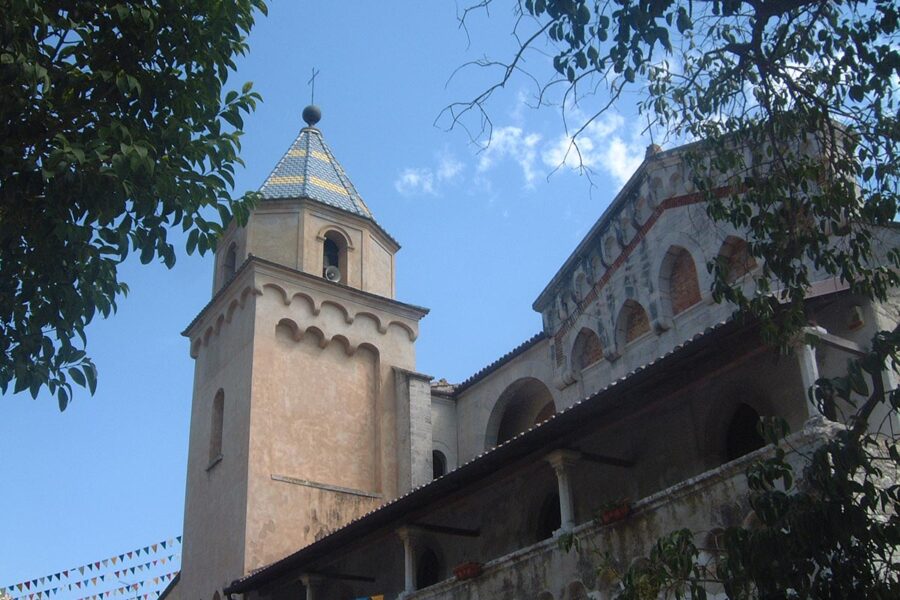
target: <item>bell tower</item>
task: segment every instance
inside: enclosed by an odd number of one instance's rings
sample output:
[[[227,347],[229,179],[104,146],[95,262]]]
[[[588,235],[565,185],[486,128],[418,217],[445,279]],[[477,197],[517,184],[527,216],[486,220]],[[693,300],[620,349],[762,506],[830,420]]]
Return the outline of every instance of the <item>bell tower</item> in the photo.
[[[195,365],[186,493],[182,571],[170,597],[194,600],[213,600],[229,582],[295,551],[410,489],[430,473],[430,427],[412,426],[412,419],[431,419],[427,378],[414,373],[418,323],[428,310],[395,300],[395,260],[400,245],[380,226],[328,147],[318,126],[322,113],[312,105],[302,112],[306,124],[260,188],[260,199],[244,228],[231,226],[220,241],[215,259],[212,299],[185,330]],[[412,440],[409,431],[428,431]]]

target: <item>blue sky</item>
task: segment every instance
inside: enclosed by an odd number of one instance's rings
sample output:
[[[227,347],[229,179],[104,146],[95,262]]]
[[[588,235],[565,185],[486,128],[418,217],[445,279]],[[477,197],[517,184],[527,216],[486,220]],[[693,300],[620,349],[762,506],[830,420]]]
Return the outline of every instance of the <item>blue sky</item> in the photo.
[[[260,18],[250,40],[250,49],[232,80],[234,88],[251,79],[265,101],[247,121],[242,155],[248,166],[237,177],[237,191],[257,189],[301,128],[300,113],[311,97],[307,83],[312,67],[319,69],[315,97],[324,114],[319,129],[380,223],[402,244],[397,263],[397,299],[430,308],[417,343],[417,370],[458,382],[540,330],[540,318],[530,305],[638,164],[648,141],[640,136],[640,121],[627,101],[591,127],[582,141],[583,158],[594,169],[593,184],[563,163],[567,144],[559,109],[532,110],[527,106],[533,92],[519,79],[498,94],[489,105],[495,136],[486,150],[471,142],[465,132],[434,125],[441,109],[451,102],[470,99],[496,76],[473,67],[451,76],[460,65],[486,56],[505,56],[514,46],[511,14],[498,5],[489,19],[477,14],[467,35],[458,26],[454,2],[271,2],[269,18]],[[185,256],[180,234],[181,251],[174,270],[129,259],[120,270],[131,291],[113,318],[90,325],[88,349],[101,373],[95,397],[81,392],[63,414],[50,396],[7,395],[0,400],[0,586],[42,576],[171,538],[181,533],[193,366],[182,330],[210,298],[213,257]],[[549,58],[533,54],[528,67],[546,70]]]

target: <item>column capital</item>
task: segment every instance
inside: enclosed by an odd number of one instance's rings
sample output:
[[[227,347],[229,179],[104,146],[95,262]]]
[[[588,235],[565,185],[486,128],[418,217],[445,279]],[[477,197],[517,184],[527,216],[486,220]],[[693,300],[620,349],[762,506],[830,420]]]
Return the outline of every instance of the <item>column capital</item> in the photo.
[[[552,467],[556,470],[567,468],[576,464],[581,457],[580,453],[576,451],[564,449],[559,449],[551,452],[546,455],[545,458]]]
[[[415,542],[419,538],[420,534],[419,529],[413,526],[402,526],[395,530],[399,538],[404,542]]]

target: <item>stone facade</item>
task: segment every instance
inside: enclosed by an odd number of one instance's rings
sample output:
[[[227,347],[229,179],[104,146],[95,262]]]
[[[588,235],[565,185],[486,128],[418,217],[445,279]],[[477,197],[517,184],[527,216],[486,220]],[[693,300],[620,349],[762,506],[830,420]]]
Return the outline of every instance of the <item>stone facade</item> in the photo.
[[[841,284],[821,276],[810,291],[809,316],[820,342],[815,348],[799,342],[794,356],[779,356],[761,343],[755,327],[731,319],[733,308],[711,302],[709,263],[723,260],[735,285],[750,287],[757,267],[740,232],[710,221],[677,149],[649,156],[533,303],[543,320],[543,331],[457,386],[415,371],[414,345],[425,309],[394,300],[394,254],[400,247],[375,221],[314,126],[305,129],[262,188],[265,198],[244,229],[229,229],[217,255],[213,299],[186,331],[196,365],[189,457],[182,574],[169,597],[208,600],[215,594],[243,594],[248,600],[383,597],[426,598],[606,598],[611,585],[589,553],[564,553],[557,544],[560,534],[574,534],[583,546],[609,553],[618,569],[646,551],[658,535],[686,526],[707,532],[743,521],[748,511],[743,471],[748,461],[767,452],[754,428],[761,415],[780,415],[796,433],[790,444],[801,451],[813,447],[840,426],[823,420],[806,400],[806,389],[819,375],[836,375],[877,330],[897,325],[898,299],[880,305],[850,295]],[[625,500],[632,510],[625,520],[606,525],[594,519],[599,508]],[[473,561],[481,574],[470,581],[453,574],[453,568]],[[882,230],[883,248],[897,247],[898,230]]]

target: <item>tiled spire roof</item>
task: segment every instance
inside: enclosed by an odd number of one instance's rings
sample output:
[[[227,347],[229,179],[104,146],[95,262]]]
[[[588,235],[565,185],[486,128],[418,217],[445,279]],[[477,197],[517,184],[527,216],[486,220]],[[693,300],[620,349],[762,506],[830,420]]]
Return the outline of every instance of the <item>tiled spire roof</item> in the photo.
[[[293,143],[259,190],[263,199],[307,198],[366,218],[373,219],[371,212],[326,144],[319,129],[314,126],[316,119],[308,126],[303,128]]]

